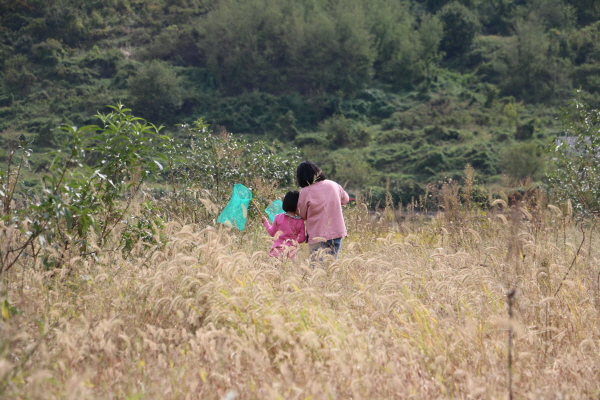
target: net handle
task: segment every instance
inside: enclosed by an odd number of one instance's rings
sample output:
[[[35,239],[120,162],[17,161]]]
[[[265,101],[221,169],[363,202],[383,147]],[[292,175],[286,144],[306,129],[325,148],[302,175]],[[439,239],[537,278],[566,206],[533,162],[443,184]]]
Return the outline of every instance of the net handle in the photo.
[[[257,202],[253,199],[251,199],[251,203],[255,206],[261,217],[265,217],[264,216]]]

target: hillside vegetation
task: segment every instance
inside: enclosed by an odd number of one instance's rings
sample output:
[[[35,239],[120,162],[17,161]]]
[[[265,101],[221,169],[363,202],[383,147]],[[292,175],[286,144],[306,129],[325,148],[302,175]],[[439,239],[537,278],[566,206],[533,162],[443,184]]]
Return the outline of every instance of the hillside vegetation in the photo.
[[[319,163],[330,176],[353,189],[372,188],[374,197],[382,200],[386,186],[396,200],[406,204],[426,192],[426,184],[460,176],[465,164],[472,164],[483,183],[497,182],[502,173],[518,179],[529,176],[536,180],[542,179],[545,166],[544,148],[560,131],[556,119],[559,106],[565,105],[575,87],[581,89],[586,102],[597,108],[600,104],[600,3],[590,0],[459,0],[373,0],[317,1],[291,0],[77,0],[1,0],[0,9],[0,130],[4,144],[20,137],[33,142],[32,171],[45,171],[51,161],[42,152],[63,146],[64,132],[55,128],[64,123],[80,126],[95,122],[93,114],[121,101],[142,117],[176,135],[174,124],[189,123],[202,116],[217,132],[222,125],[230,132],[264,138],[285,149],[300,148],[303,156]]]

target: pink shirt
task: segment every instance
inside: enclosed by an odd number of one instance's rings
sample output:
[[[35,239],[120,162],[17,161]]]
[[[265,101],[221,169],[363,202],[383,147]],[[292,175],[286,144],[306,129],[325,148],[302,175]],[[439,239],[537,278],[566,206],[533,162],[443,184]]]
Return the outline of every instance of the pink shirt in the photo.
[[[349,196],[340,185],[333,181],[329,180],[324,180],[310,185],[301,189],[298,204],[298,208],[297,213],[306,221],[306,230],[308,237],[308,243],[313,244],[325,240],[329,240],[347,236],[347,232],[344,220],[341,206],[349,203]]]
[[[284,254],[286,254],[293,259],[297,250],[298,243],[302,243],[306,241],[306,237],[304,223],[303,219],[296,219],[284,213],[275,216],[273,225],[269,224],[268,220],[263,220],[263,223],[269,235],[275,237],[270,253],[271,256],[278,257]],[[285,248],[282,246],[288,246],[291,248]]]

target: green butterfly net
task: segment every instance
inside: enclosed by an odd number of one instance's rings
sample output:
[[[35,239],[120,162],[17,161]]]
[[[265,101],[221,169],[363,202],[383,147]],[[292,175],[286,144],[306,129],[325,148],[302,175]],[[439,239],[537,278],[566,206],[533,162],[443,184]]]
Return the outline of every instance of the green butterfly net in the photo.
[[[245,228],[247,217],[248,207],[252,197],[252,192],[248,188],[241,184],[235,184],[233,188],[232,194],[230,199],[226,206],[217,219],[218,222],[230,227],[239,229],[241,231]]]
[[[277,214],[280,214],[285,212],[282,207],[282,201],[278,199],[279,200],[275,200],[264,210],[267,215],[271,223],[273,223],[274,219]]]

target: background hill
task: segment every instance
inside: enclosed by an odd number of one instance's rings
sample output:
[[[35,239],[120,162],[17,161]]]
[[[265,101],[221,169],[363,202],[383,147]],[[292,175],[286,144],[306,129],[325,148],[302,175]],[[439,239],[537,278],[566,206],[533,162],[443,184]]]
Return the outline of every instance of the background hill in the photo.
[[[374,198],[382,198],[386,185],[396,201],[407,202],[424,194],[428,183],[461,176],[465,164],[473,165],[482,183],[498,181],[501,172],[517,179],[528,176],[540,180],[545,168],[544,148],[559,131],[558,110],[572,95],[573,89],[580,88],[586,102],[597,109],[600,105],[600,3],[590,0],[391,1],[381,0],[168,0],[24,1],[0,0],[0,129],[4,148],[18,136],[29,139],[37,156],[33,158],[32,171],[44,171],[50,162],[42,153],[61,144],[60,123],[79,125],[98,123],[92,115],[121,100],[137,114],[177,135],[176,125],[202,117],[215,128],[221,126],[234,133],[269,139],[281,150],[299,148],[303,156],[319,163],[330,176],[353,189],[372,188]]]

